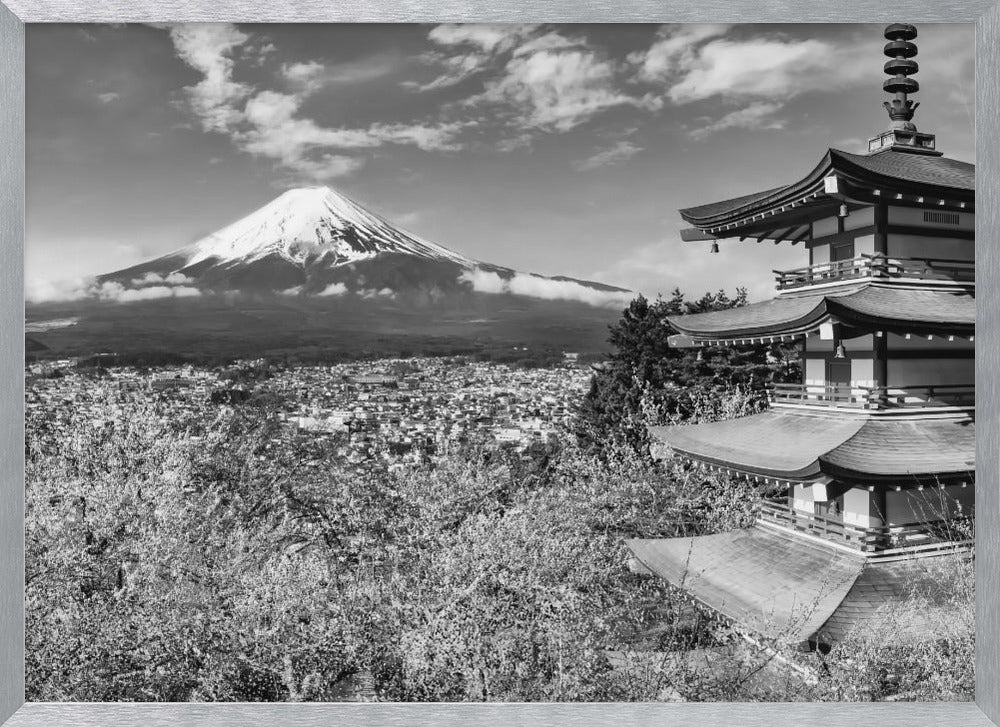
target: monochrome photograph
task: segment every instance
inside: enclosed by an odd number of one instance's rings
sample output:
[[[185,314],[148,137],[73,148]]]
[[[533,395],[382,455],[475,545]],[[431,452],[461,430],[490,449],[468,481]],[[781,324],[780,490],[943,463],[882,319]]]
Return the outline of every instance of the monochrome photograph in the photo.
[[[974,26],[899,22],[862,24],[31,24],[26,28],[25,451],[25,665],[28,702],[631,702],[962,701],[974,700],[975,302]]]

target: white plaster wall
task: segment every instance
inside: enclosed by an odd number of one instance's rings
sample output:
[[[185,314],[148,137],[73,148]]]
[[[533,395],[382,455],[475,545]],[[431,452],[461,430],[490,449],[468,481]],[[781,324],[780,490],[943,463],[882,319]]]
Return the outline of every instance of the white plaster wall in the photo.
[[[849,490],[844,494],[843,517],[845,523],[866,528],[882,525],[880,517],[873,516],[875,509],[873,505],[873,494],[866,489],[856,487]]]
[[[859,386],[874,386],[874,359],[853,359],[851,362],[851,376],[852,384]]]
[[[825,359],[805,359],[805,383],[808,385],[823,385],[825,382]]]
[[[854,256],[857,257],[863,254],[874,254],[875,250],[875,235],[863,235],[855,238],[854,243]]]
[[[813,238],[823,237],[824,236],[834,234],[838,232],[838,218],[835,216],[826,218],[813,222],[812,233]]]
[[[793,488],[793,501],[792,505],[795,510],[809,514],[814,514],[814,501],[811,486],[807,485],[797,484]]]
[[[874,207],[868,207],[853,211],[844,219],[844,226],[845,230],[851,230],[874,225]]]

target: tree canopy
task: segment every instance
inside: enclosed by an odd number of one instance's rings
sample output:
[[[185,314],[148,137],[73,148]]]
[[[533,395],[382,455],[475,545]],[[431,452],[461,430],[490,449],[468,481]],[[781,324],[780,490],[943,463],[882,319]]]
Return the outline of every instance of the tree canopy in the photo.
[[[694,302],[688,301],[680,290],[674,290],[669,299],[659,298],[652,302],[640,295],[623,311],[621,320],[610,328],[609,342],[614,348],[607,361],[595,367],[589,391],[580,405],[577,420],[577,435],[586,446],[600,449],[610,442],[623,443],[640,451],[649,445],[647,425],[696,419],[718,418],[727,414],[718,410],[718,404],[725,401],[732,403],[734,392],[740,396],[738,413],[752,413],[766,406],[765,387],[771,382],[797,380],[800,371],[795,348],[784,344],[680,348],[670,345],[669,337],[677,332],[668,320],[672,317],[747,305],[747,291],[739,289],[733,298],[723,292],[707,293]]]

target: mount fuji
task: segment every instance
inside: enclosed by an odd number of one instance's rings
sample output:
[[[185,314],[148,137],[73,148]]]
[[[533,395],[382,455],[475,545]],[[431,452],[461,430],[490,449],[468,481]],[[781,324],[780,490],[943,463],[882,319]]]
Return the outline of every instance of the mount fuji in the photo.
[[[71,296],[28,302],[26,309],[30,348],[44,356],[75,355],[104,351],[142,355],[152,352],[209,358],[284,354],[319,359],[341,356],[385,355],[407,351],[426,354],[522,352],[606,351],[607,329],[633,295],[623,288],[560,276],[544,276],[475,260],[409,233],[326,186],[289,190],[249,215],[185,247],[149,261],[93,278]]]
[[[289,190],[258,210],[196,242],[154,260],[98,277],[99,285],[117,284],[126,290],[151,290],[166,294],[164,287],[193,288],[201,292],[330,296],[352,295],[408,298],[412,302],[431,302],[451,295],[475,292],[582,301],[599,305],[619,302],[630,294],[626,289],[564,277],[546,277],[474,260],[405,231],[326,186]]]

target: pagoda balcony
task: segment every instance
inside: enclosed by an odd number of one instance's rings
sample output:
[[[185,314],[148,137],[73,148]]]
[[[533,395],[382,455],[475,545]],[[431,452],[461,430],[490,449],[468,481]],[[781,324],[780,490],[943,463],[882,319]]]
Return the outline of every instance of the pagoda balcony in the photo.
[[[769,403],[773,406],[787,406],[868,411],[939,409],[973,409],[975,405],[975,385],[941,385],[909,386],[901,388],[877,386],[862,386],[846,384],[803,384],[777,383],[768,388]]]
[[[844,522],[841,517],[818,515],[797,510],[782,500],[764,500],[760,506],[758,521],[766,525],[776,526],[787,531],[813,536],[864,553],[876,553],[883,556],[928,553],[967,545],[969,541],[958,521],[944,520],[896,526],[864,527]]]
[[[970,261],[943,259],[890,257],[883,254],[863,254],[851,259],[822,263],[784,271],[774,270],[778,292],[848,280],[887,280],[902,279],[953,283],[970,285],[975,283],[975,263]]]

